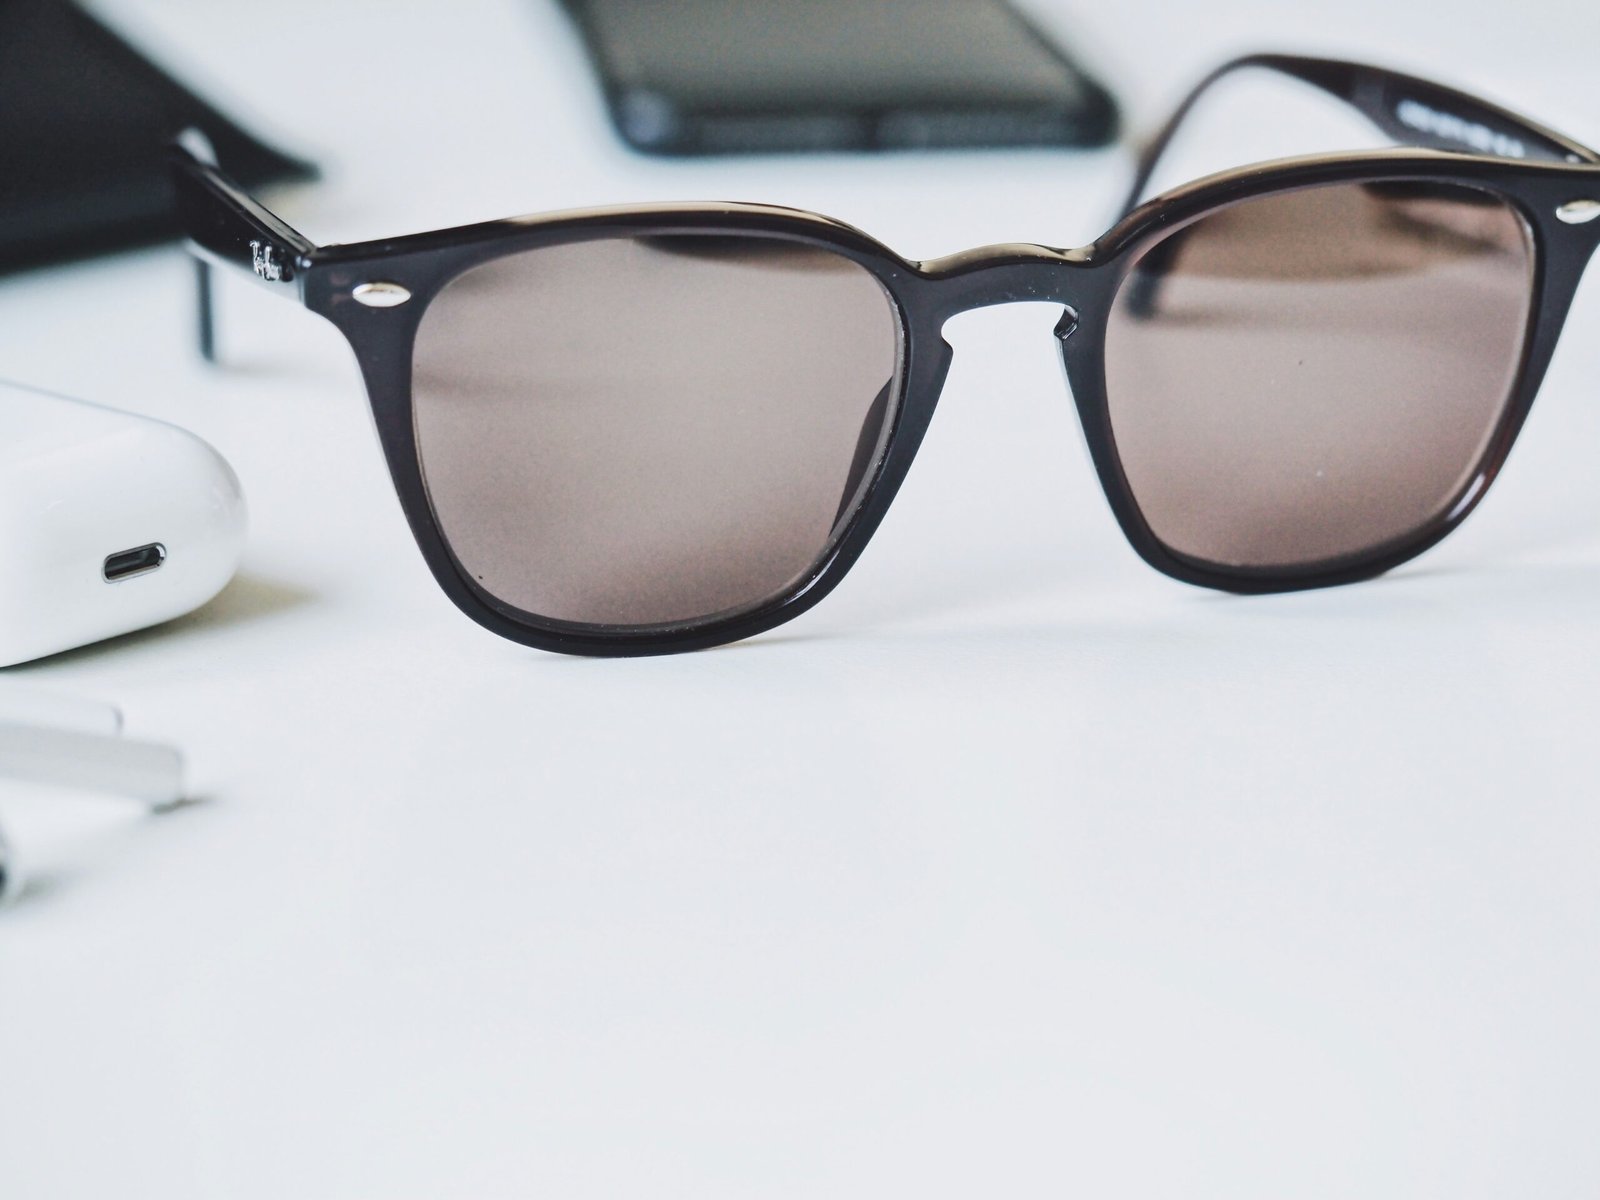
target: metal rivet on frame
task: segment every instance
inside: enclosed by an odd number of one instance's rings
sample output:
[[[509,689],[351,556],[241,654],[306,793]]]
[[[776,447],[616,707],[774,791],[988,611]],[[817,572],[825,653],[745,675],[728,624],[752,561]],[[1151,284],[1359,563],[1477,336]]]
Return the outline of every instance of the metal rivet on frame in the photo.
[[[353,299],[365,306],[376,308],[387,308],[405,304],[411,297],[411,292],[403,286],[395,282],[376,281],[361,284],[355,287],[351,294]]]
[[[1557,218],[1565,223],[1572,225],[1586,224],[1600,217],[1600,200],[1584,198],[1570,201],[1560,206],[1556,211]]]

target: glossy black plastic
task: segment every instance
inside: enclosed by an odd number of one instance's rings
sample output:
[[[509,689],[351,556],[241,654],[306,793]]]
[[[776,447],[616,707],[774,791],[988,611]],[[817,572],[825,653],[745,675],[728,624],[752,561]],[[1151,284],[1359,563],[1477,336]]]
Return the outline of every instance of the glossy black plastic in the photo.
[[[1312,156],[1233,170],[1177,189],[1129,211],[1092,246],[1064,250],[1029,244],[993,245],[926,262],[910,262],[851,226],[812,213],[751,204],[671,205],[596,210],[499,221],[361,244],[317,246],[255,202],[189,149],[173,151],[181,218],[204,261],[236,267],[332,321],[347,337],[359,360],[393,481],[418,544],[441,587],[467,615],[505,638],[544,649],[588,655],[643,655],[691,650],[745,638],[795,618],[835,588],[868,543],[903,480],[931,419],[952,354],[941,328],[951,316],[970,309],[1023,301],[1058,303],[1064,311],[1056,330],[1068,380],[1108,503],[1133,547],[1155,569],[1188,583],[1237,592],[1269,592],[1343,584],[1375,576],[1417,556],[1452,531],[1477,506],[1507,457],[1547,368],[1583,270],[1600,241],[1600,225],[1586,201],[1600,199],[1600,154],[1496,106],[1436,84],[1353,63],[1262,54],[1231,63],[1204,81],[1145,153],[1132,196],[1136,201],[1178,122],[1205,88],[1229,72],[1255,67],[1287,74],[1352,104],[1385,132],[1425,148]],[[530,248],[592,239],[676,234],[759,235],[823,247],[858,262],[876,275],[897,306],[905,333],[896,422],[871,487],[851,523],[810,578],[760,608],[711,623],[644,632],[551,622],[507,606],[478,588],[453,558],[430,509],[414,438],[410,380],[413,339],[428,303],[445,284],[476,264]],[[1470,485],[1448,513],[1407,538],[1365,554],[1300,570],[1220,569],[1170,552],[1147,527],[1123,477],[1107,411],[1103,341],[1112,302],[1139,255],[1177,228],[1231,204],[1286,191],[1330,184],[1429,181],[1479,189],[1503,198],[1527,221],[1535,251],[1535,291],[1523,361],[1504,417]],[[411,298],[393,307],[365,307],[353,292],[371,282],[401,285]]]

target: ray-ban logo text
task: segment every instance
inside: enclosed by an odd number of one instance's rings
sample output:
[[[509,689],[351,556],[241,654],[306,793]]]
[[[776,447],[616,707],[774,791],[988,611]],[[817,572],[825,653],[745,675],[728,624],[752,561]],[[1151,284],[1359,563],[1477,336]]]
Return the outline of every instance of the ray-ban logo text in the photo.
[[[257,240],[249,242],[252,255],[252,267],[257,276],[268,282],[280,282],[287,278],[285,267],[277,247]]]
[[[1461,144],[1480,153],[1511,158],[1526,158],[1527,152],[1524,143],[1517,138],[1496,131],[1483,124],[1434,109],[1415,100],[1401,100],[1396,109],[1396,116],[1403,125],[1443,141]]]

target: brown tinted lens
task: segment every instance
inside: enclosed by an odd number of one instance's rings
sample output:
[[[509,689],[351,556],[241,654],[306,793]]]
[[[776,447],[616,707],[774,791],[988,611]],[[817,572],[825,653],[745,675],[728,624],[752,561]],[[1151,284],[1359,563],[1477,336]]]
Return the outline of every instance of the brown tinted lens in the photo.
[[[755,607],[784,593],[812,573],[860,502],[884,447],[894,414],[900,341],[898,314],[875,275],[835,253],[778,239],[676,235],[581,242],[523,252],[475,267],[448,284],[428,306],[416,339],[413,388],[417,442],[427,491],[446,541],[464,570],[491,596],[534,615],[564,622],[643,627],[693,623]]]
[[[1369,552],[1413,535],[1442,518],[1473,488],[1518,373],[1533,293],[1533,249],[1525,222],[1504,200],[1461,186],[1418,182],[1326,186],[1244,202],[1202,218],[1147,250],[1117,296],[1106,337],[1106,385],[1114,441],[1133,497],[1155,536],[1175,553],[1218,566],[1243,568],[1302,567]]]

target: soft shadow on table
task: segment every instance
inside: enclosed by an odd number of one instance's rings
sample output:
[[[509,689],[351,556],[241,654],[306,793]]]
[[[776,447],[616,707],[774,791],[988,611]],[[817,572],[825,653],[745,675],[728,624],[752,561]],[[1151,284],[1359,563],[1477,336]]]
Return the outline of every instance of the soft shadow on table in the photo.
[[[1059,626],[1029,625],[1026,636],[1038,647],[1134,638],[1143,645],[1157,645],[1193,625],[1183,614],[1202,619],[1215,634],[1226,636],[1290,624],[1346,629],[1380,625],[1395,628],[1433,626],[1441,620],[1500,616],[1560,625],[1589,623],[1600,598],[1600,556],[1593,563],[1512,561],[1409,565],[1384,576],[1345,587],[1251,597],[1189,587],[1182,606],[1134,632],[1121,622],[1105,624],[1063,612]],[[717,648],[717,652],[749,652],[801,642],[824,643],[842,639],[926,637],[913,628],[913,619],[929,616],[934,605],[912,605],[901,622],[876,613],[852,631],[834,626],[809,632],[802,621],[748,640]],[[1010,645],[1023,630],[1009,620],[978,612],[969,631],[937,635],[950,646],[985,637],[998,649]],[[1063,585],[1061,579],[1018,579],[1015,597],[1020,600]],[[950,610],[982,602],[976,594],[951,599]],[[1151,588],[1184,586],[1153,576]]]
[[[317,597],[310,590],[297,585],[241,573],[213,600],[194,612],[149,632],[171,631],[233,625],[280,615],[309,603]]]
[[[1440,614],[1495,608],[1553,619],[1590,619],[1600,592],[1600,550],[1583,562],[1593,534],[1586,531],[1571,537],[1548,536],[1528,552],[1575,554],[1581,561],[1549,562],[1526,558],[1499,558],[1488,552],[1476,559],[1441,561],[1424,557],[1379,577],[1339,587],[1266,595],[1236,594],[1185,585],[1138,563],[1141,586],[1156,600],[1163,591],[1184,601],[1178,613],[1227,622],[1218,629],[1232,628],[1234,622],[1307,621],[1346,624],[1436,619]],[[971,612],[973,637],[987,634],[1004,644],[1017,632],[1013,622],[993,617],[994,605],[1026,605],[1040,597],[1077,586],[1100,589],[1122,586],[1112,575],[1125,575],[1127,563],[1088,564],[1056,545],[1041,554],[1029,554],[1026,547],[1006,547],[987,556],[928,563],[926,569],[890,580],[859,569],[817,607],[846,611],[844,620],[817,622],[810,613],[755,637],[692,653],[698,656],[746,655],[792,646],[915,636],[918,623]],[[1064,611],[1058,628],[1035,628],[1033,636],[1049,641],[1095,637],[1101,631]],[[584,666],[606,660],[530,651],[541,664]],[[1146,639],[1173,631],[1170,625],[1146,629]]]
[[[1529,618],[1589,621],[1600,598],[1600,559],[1591,562],[1483,561],[1406,565],[1392,573],[1350,585],[1277,596],[1237,596],[1224,593],[1201,593],[1198,601],[1212,612],[1220,611],[1254,620],[1284,618],[1300,620],[1355,621],[1433,618],[1442,613],[1516,613]]]
[[[68,663],[89,663],[109,654],[115,654],[156,641],[238,626],[281,616],[314,600],[316,594],[298,586],[241,573],[214,599],[194,612],[160,625],[6,669],[6,675],[18,676]]]
[[[919,575],[916,588],[896,584],[885,589],[866,578],[847,578],[818,607],[775,629],[742,640],[691,652],[696,655],[746,654],[804,643],[821,644],[878,636],[924,621],[1005,602],[1022,602],[1070,584],[1075,575],[1071,561],[1050,562],[1020,560],[1013,563],[988,563],[967,571],[932,571]],[[613,661],[532,651],[541,660],[574,664]],[[825,609],[846,612],[840,620],[819,623],[812,615]]]

